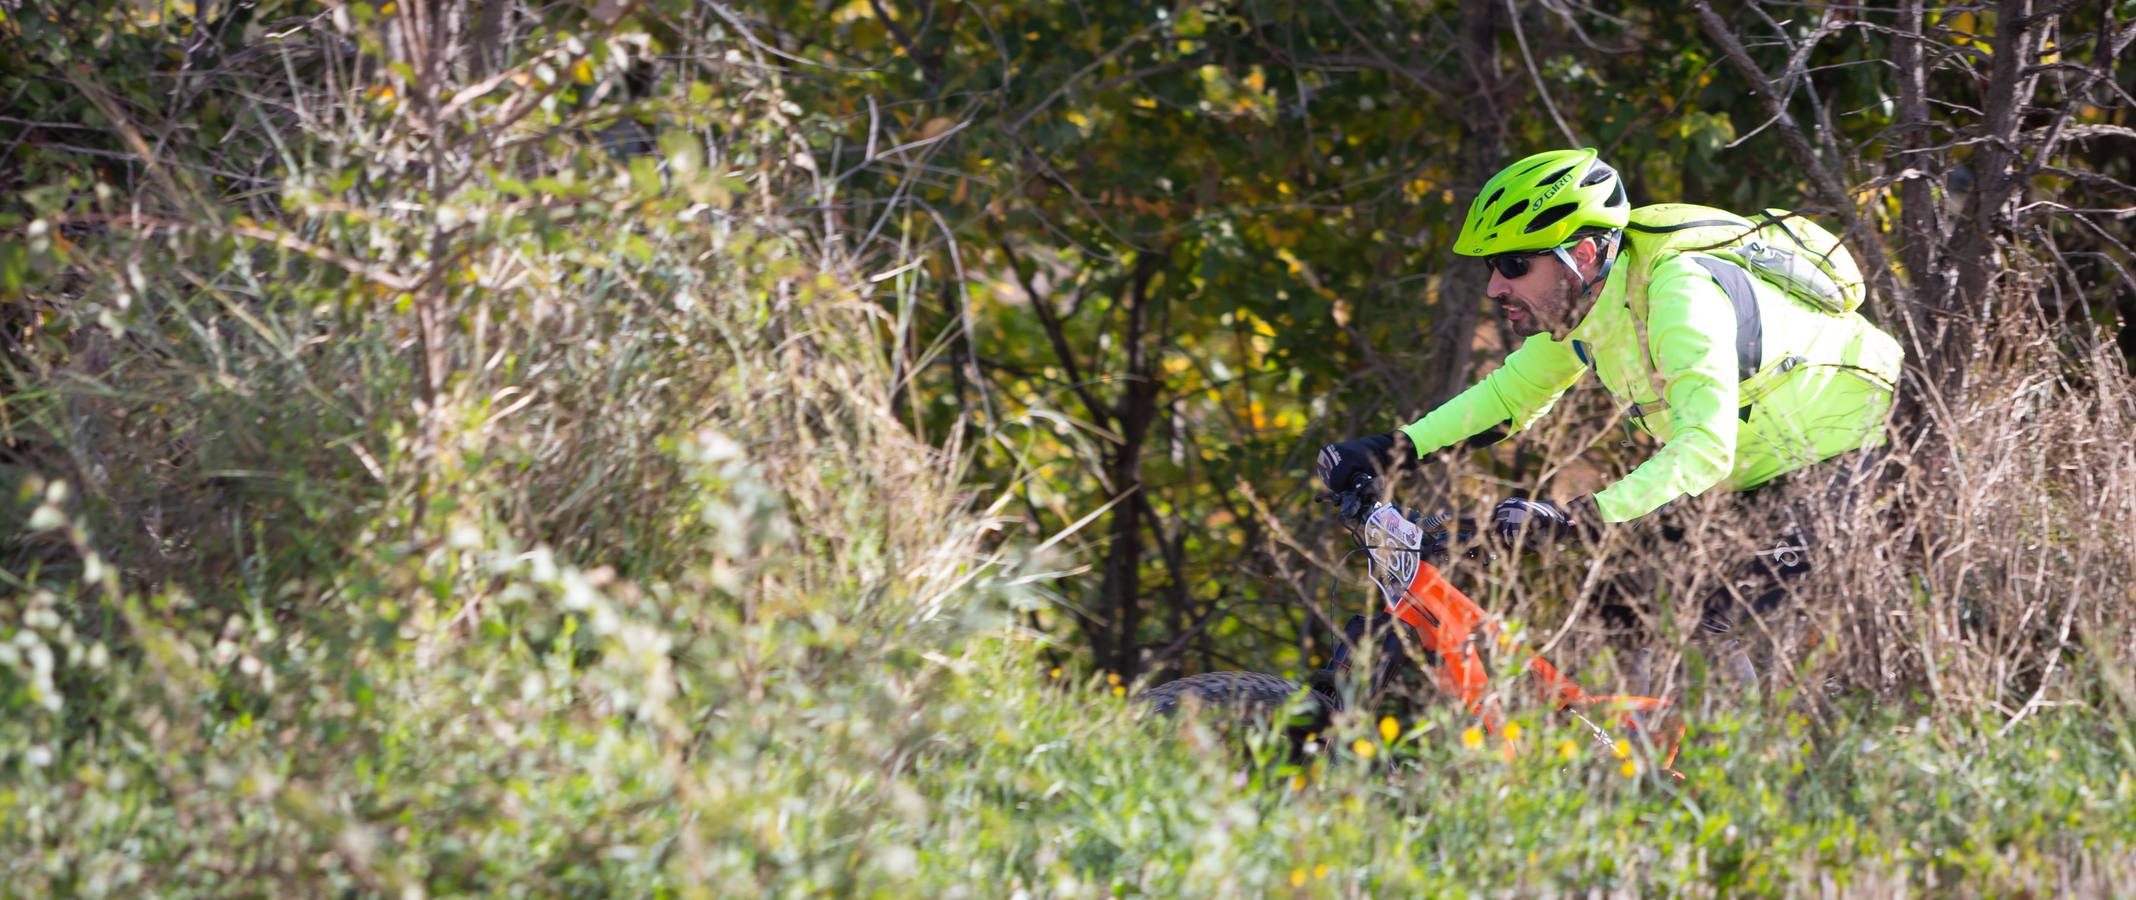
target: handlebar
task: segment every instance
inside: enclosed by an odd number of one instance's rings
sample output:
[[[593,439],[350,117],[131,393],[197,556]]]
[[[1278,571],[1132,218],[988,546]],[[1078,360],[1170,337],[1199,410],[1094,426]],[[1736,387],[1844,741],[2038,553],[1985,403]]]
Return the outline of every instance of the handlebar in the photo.
[[[1475,521],[1468,517],[1455,517],[1452,513],[1444,512],[1426,514],[1419,510],[1396,507],[1398,513],[1421,530],[1424,540],[1417,550],[1425,559],[1434,559],[1446,554],[1451,544],[1457,541],[1466,543],[1475,539],[1479,533]],[[1358,532],[1368,518],[1382,507],[1393,505],[1382,501],[1382,490],[1375,476],[1362,472],[1352,482],[1351,489],[1319,495],[1318,500],[1336,507],[1337,516],[1362,546],[1371,547]]]

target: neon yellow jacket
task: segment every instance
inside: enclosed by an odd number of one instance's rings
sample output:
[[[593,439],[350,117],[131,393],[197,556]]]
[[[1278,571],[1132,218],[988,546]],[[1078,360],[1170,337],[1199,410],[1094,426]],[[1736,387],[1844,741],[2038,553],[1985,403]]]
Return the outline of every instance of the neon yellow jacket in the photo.
[[[1684,495],[1698,495],[1713,487],[1741,491],[1848,450],[1880,446],[1903,354],[1897,342],[1857,313],[1832,316],[1756,278],[1746,279],[1755,297],[1755,317],[1730,302],[1705,254],[1683,253],[1657,263],[1643,305],[1626,301],[1627,264],[1614,266],[1592,311],[1561,340],[1532,335],[1483,380],[1402,430],[1422,456],[1499,426],[1519,432],[1541,417],[1590,368],[1636,424],[1664,443],[1653,456],[1594,497],[1605,522],[1634,520]]]

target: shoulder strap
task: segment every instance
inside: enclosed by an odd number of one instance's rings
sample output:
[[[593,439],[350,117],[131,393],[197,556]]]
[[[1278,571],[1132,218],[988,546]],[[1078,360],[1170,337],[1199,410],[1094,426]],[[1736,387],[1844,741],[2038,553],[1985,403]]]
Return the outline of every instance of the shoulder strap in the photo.
[[[1762,321],[1749,275],[1739,266],[1714,257],[1700,254],[1690,257],[1718,283],[1734,309],[1737,328],[1736,350],[1739,381],[1747,381],[1757,373],[1762,357]]]
[[[1762,320],[1750,276],[1740,265],[1702,253],[1689,257],[1713,278],[1733,307],[1737,325],[1736,353],[1739,382],[1738,407],[1747,407],[1771,391],[1781,376],[1792,370],[1802,362],[1801,358],[1791,357],[1777,361],[1771,367],[1762,367]],[[1644,418],[1669,407],[1657,362],[1653,356],[1644,315],[1634,311],[1633,321],[1657,400],[1648,404],[1632,404],[1627,414],[1634,418]]]

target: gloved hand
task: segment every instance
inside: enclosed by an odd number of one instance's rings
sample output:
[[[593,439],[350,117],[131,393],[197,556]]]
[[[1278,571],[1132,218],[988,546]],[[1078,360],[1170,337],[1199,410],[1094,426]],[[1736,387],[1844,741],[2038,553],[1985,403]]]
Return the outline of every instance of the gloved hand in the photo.
[[[1506,499],[1495,507],[1491,520],[1492,530],[1502,541],[1511,544],[1519,541],[1525,536],[1530,547],[1576,535],[1592,538],[1598,534],[1601,524],[1599,509],[1589,495],[1578,498],[1562,506],[1546,501],[1523,498]]]
[[[1408,448],[1407,441],[1394,434],[1381,434],[1325,445],[1318,455],[1316,467],[1318,476],[1330,491],[1340,492],[1353,489],[1358,475],[1383,473],[1400,462],[1400,450]]]

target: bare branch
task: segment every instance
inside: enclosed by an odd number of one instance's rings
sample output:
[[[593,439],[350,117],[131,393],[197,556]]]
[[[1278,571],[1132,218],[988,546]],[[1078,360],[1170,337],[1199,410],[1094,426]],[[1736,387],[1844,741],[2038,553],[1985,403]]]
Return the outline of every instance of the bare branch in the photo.
[[[1871,278],[1880,293],[1904,301],[1913,299],[1910,290],[1896,278],[1889,265],[1888,253],[1879,232],[1863,220],[1852,199],[1839,180],[1819,158],[1805,135],[1787,111],[1786,98],[1775,89],[1771,81],[1749,56],[1740,40],[1706,0],[1696,0],[1693,5],[1707,34],[1722,47],[1725,56],[1763,102],[1779,129],[1784,143],[1797,164],[1808,173],[1812,186],[1843,220],[1849,237],[1866,244]]]
[[[1520,22],[1519,12],[1513,0],[1505,0],[1508,17],[1528,71],[1535,85],[1538,96],[1570,147],[1584,146],[1582,142],[1563,118],[1551,97],[1551,93],[1542,78],[1536,65]]]

